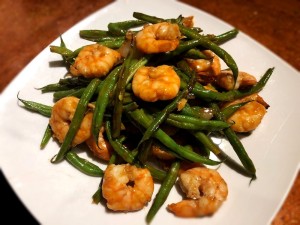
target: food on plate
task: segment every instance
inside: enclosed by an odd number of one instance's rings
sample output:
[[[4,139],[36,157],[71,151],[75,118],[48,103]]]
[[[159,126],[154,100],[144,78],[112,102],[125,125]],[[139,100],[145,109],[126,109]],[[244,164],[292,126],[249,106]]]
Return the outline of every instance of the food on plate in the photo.
[[[262,121],[269,106],[259,94],[272,74],[273,68],[268,69],[258,81],[255,76],[239,70],[235,60],[219,45],[234,38],[239,32],[235,29],[219,35],[204,34],[201,28],[195,27],[192,16],[163,19],[134,11],[132,20],[109,23],[106,30],[80,30],[80,37],[86,40],[87,44],[74,50],[68,49],[62,37],[60,46],[50,46],[51,52],[60,54],[67,68],[67,75],[54,84],[48,84],[41,88],[42,93],[53,92],[54,105],[50,106],[18,98],[24,104],[25,108],[39,113],[50,118],[41,144],[44,148],[51,137],[58,141],[59,151],[51,160],[53,164],[65,160],[82,172],[101,179],[100,185],[93,197],[94,202],[104,201],[108,209],[120,212],[136,211],[146,208],[152,200],[146,219],[149,224],[166,201],[171,190],[178,184],[186,195],[182,201],[177,203],[169,203],[167,209],[179,217],[201,217],[214,214],[226,200],[229,191],[225,180],[218,170],[220,164],[234,163],[241,173],[253,179],[257,178],[255,166],[239,137],[239,133],[252,133]],[[230,144],[239,161],[232,160],[213,140],[214,137],[222,138]],[[94,163],[78,155],[85,150],[92,151],[91,157],[97,158]],[[157,195],[153,196],[155,181],[160,185]],[[222,60],[227,67],[221,68]]]

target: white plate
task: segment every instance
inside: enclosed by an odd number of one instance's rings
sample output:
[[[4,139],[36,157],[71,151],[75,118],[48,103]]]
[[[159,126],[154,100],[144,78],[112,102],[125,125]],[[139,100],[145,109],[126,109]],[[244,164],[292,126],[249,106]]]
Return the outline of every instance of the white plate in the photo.
[[[65,162],[55,165],[51,164],[50,159],[59,151],[56,142],[50,142],[46,149],[41,151],[38,146],[48,121],[45,117],[26,111],[18,105],[17,94],[20,90],[20,97],[26,99],[49,104],[53,103],[51,94],[41,94],[36,88],[52,82],[56,82],[61,78],[65,71],[63,67],[55,67],[55,61],[60,59],[59,55],[51,54],[47,47],[18,75],[2,94],[0,105],[0,143],[1,149],[0,154],[1,168],[12,187],[26,206],[41,224],[120,224],[124,225],[145,224],[145,216],[149,207],[139,212],[131,213],[110,213],[101,205],[95,205],[91,203],[91,196],[97,188],[100,179],[85,176]],[[204,224],[256,225],[269,223],[279,208],[286,196],[298,171],[300,156],[298,134],[299,129],[300,107],[297,103],[299,94],[300,74],[286,63],[243,33],[239,33],[238,37],[223,46],[236,60],[240,70],[255,74],[258,78],[271,66],[276,68],[265,89],[261,93],[264,98],[271,106],[260,127],[248,137],[243,139],[243,143],[256,166],[258,179],[249,185],[249,179],[242,176],[222,165],[220,171],[229,186],[229,194],[228,199],[213,217],[194,219],[180,219],[167,212],[164,205],[151,224]],[[79,23],[62,36],[70,49],[75,49],[86,43],[77,36],[80,29],[105,29],[108,22],[132,19],[132,13],[136,11],[164,18],[176,17],[181,14],[185,16],[194,15],[196,24],[204,29],[205,33],[220,34],[231,29],[231,26],[208,14],[192,7],[171,0],[165,1],[152,0],[148,1],[120,0],[100,10]],[[174,189],[165,204],[174,202],[181,199]],[[226,151],[231,155],[232,150],[227,146]],[[59,45],[58,39],[53,43]]]

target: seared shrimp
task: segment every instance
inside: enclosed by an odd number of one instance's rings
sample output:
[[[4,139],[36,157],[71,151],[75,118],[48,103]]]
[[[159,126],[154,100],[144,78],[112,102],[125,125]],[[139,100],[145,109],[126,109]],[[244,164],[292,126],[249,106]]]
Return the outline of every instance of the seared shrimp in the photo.
[[[86,143],[91,151],[93,152],[95,156],[106,161],[109,161],[110,158],[112,153],[113,149],[109,142],[106,140],[105,139],[103,134],[105,130],[104,126],[102,126],[99,133],[98,140],[98,146],[94,139],[93,135],[89,136],[91,137],[86,140]]]
[[[163,23],[159,23],[151,25],[144,26],[142,30],[137,33],[136,38],[136,45],[139,50],[147,54],[158,53],[166,52],[175,50],[179,44],[179,40],[181,35],[178,24],[173,24],[166,22],[161,22]]]
[[[231,127],[234,131],[239,132],[249,132],[257,128],[266,113],[266,108],[268,108],[268,104],[257,94],[252,94],[252,95],[239,99],[235,100],[226,106],[239,103],[249,101],[251,101],[246,104],[237,110],[231,117],[227,119],[228,122],[233,124]]]
[[[102,188],[103,197],[107,200],[107,207],[112,210],[117,211],[136,211],[141,209],[151,200],[154,188],[154,183],[151,175],[148,169],[142,168],[137,168],[136,166],[128,164],[116,165],[112,164],[107,167],[104,174]]]
[[[240,72],[239,71],[238,76],[234,87],[234,80],[233,76],[232,71],[228,70],[224,70],[218,75],[216,81],[219,86],[227,90],[243,88],[255,85],[257,83],[257,79],[252,75],[249,74],[245,72]]]
[[[69,129],[69,126],[72,120],[79,101],[79,99],[75,97],[66,97],[61,99],[54,104],[49,122],[55,138],[57,138],[60,143],[62,143]],[[91,135],[92,112],[87,112],[83,119],[83,120],[78,131],[73,139],[72,146],[75,146],[82,143],[88,139]]]
[[[210,75],[214,76],[218,75],[221,71],[221,66],[219,57],[216,54],[209,50],[206,50],[202,52],[209,58],[207,59],[186,59],[189,65],[197,74],[206,75]]]
[[[79,53],[75,60],[74,64],[70,66],[70,71],[72,75],[77,76],[81,75],[88,78],[98,77],[102,77],[106,75],[119,60],[120,60],[121,56],[119,52],[109,48],[98,44],[93,44],[84,47]]]
[[[132,83],[132,88],[135,95],[145,101],[150,102],[154,102],[158,100],[169,100],[174,98],[178,94],[180,86],[180,78],[171,66],[163,65],[156,67],[141,67],[134,75]]]
[[[177,216],[182,217],[193,217],[206,216],[211,215],[217,211],[221,205],[226,199],[228,194],[228,188],[226,183],[224,180],[216,170],[210,169],[203,167],[195,167],[182,172],[179,176],[180,187],[189,199],[168,205],[168,209],[172,212]]]

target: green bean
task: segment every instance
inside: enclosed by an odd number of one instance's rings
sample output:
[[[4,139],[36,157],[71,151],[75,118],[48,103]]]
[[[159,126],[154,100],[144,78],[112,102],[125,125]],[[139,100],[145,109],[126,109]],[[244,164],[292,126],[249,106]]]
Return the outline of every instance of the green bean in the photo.
[[[115,152],[128,163],[133,163],[135,160],[135,158],[128,149],[115,139],[113,139],[111,131],[111,125],[109,121],[106,121],[105,125],[105,129],[107,136],[109,142],[113,148]]]
[[[31,111],[36,112],[44,116],[49,117],[51,116],[52,107],[47,105],[32,101],[28,101],[20,98],[17,95],[18,100],[20,101],[24,104],[25,108]]]
[[[55,101],[59,100],[60,99],[68,96],[72,96],[80,98],[84,92],[86,88],[84,86],[83,88],[75,89],[71,89],[62,91],[58,91],[54,93],[53,92],[53,97]]]
[[[239,109],[246,104],[250,102],[251,101],[248,101],[239,103],[231,105],[230,105],[221,110],[222,115],[223,113],[224,120],[226,120],[232,115]]]
[[[137,103],[136,102],[132,102],[128,104],[121,106],[123,107],[122,111],[126,112],[135,110],[136,109],[139,107]]]
[[[166,120],[166,124],[172,125],[179,128],[191,130],[200,130],[215,131],[219,131],[229,127],[231,126],[227,122],[216,120],[205,120],[189,116],[183,115],[174,114],[170,114]]]
[[[85,159],[78,156],[75,152],[71,151],[70,150],[67,154],[66,152],[66,157],[67,161],[77,169],[83,173],[84,173],[90,176],[101,177],[103,176],[104,172],[99,167]]]
[[[127,20],[129,21],[125,21],[109,23],[108,26],[109,33],[113,34],[114,35],[125,35],[128,30],[128,29],[137,27],[141,26],[145,24],[145,21],[137,20]]]
[[[194,39],[192,40],[182,41],[176,49],[160,55],[161,56],[157,58],[154,63],[157,64],[165,63],[166,62],[173,59],[177,56],[182,55],[180,54],[185,53],[194,48],[199,46],[201,43],[202,42],[196,39]]]
[[[237,29],[233,29],[231,30],[219,35],[211,37],[208,37],[209,39],[215,43],[215,44],[220,45],[236,37],[239,32],[239,30]]]
[[[249,173],[253,175],[254,178],[255,176],[256,170],[254,165],[251,159],[248,155],[243,145],[238,137],[234,131],[229,127],[229,128],[224,129],[223,131],[234,150],[237,155],[239,158],[242,164]],[[215,115],[217,119],[224,121],[224,118],[217,104],[215,103],[210,103],[211,106],[215,112]]]
[[[71,77],[60,79],[58,83],[64,85],[66,85],[70,87],[80,87],[84,86],[85,87],[90,83],[92,79],[83,77],[78,76],[80,77]]]
[[[80,30],[79,32],[79,36],[82,38],[94,38],[107,37],[111,35],[107,32],[109,31],[103,30]]]
[[[221,152],[219,147],[203,132],[201,131],[198,131],[194,132],[190,132],[192,135],[204,145],[204,147],[208,149],[216,155],[217,155]]]
[[[196,106],[191,107],[187,102],[185,105],[185,106],[179,113],[187,116],[191,116],[197,118],[206,120],[210,120],[213,116],[213,113],[211,109],[206,107],[202,107]]]
[[[101,84],[101,88],[99,92],[98,91],[98,96],[96,101],[92,122],[92,133],[95,140],[98,145],[98,138],[100,130],[100,129],[103,125],[103,122],[104,114],[111,98],[111,95],[118,78],[118,74],[120,70],[121,67],[116,67],[106,78]]]
[[[142,139],[140,140],[139,145],[146,140],[150,138],[157,129],[161,123],[163,123],[166,118],[167,118],[169,113],[173,111],[177,106],[179,101],[188,93],[184,92],[181,92],[174,100],[161,111],[159,113],[147,128],[143,135]]]
[[[146,217],[147,224],[148,223],[150,223],[153,219],[158,211],[165,202],[167,198],[177,179],[178,173],[180,167],[180,163],[178,161],[174,161],[176,162],[173,162],[168,172],[166,177],[163,181],[155,197],[150,209],[147,214]]]
[[[58,83],[55,83],[49,84],[40,88],[37,89],[42,91],[42,93],[52,92],[63,91],[71,90],[69,89],[73,88],[78,89],[78,88],[85,87],[90,83],[91,79],[88,79],[80,77],[72,77],[70,78],[60,79]]]
[[[68,49],[64,46],[52,46],[54,45],[50,46],[50,51],[54,53],[60,54],[63,58],[64,62],[67,64],[72,64],[74,62],[74,58],[76,58],[80,51],[83,47],[80,48],[74,51],[72,51]]]
[[[131,47],[129,53],[124,62],[121,69],[120,69],[118,77],[118,82],[117,82],[114,96],[114,100],[113,121],[113,128],[112,135],[114,139],[120,135],[121,127],[121,123],[123,107],[123,102],[125,91],[126,82],[130,73],[130,69],[131,65],[137,61],[135,58],[135,52],[136,54],[134,47]]]
[[[44,149],[47,144],[51,138],[52,136],[52,131],[50,125],[48,124],[46,128],[40,144],[40,148],[43,149]]]
[[[133,12],[133,17],[137,19],[147,21],[147,22],[155,24],[156,23],[164,22],[165,20],[161,18],[153,16],[148,15],[138,12]]]
[[[157,129],[152,135],[167,147],[173,152],[183,158],[187,160],[189,160],[193,162],[197,162],[209,165],[216,165],[220,163],[218,162],[202,156],[194,152],[189,150],[182,146],[177,144],[176,142],[163,131],[161,129]],[[145,128],[149,127],[153,119],[150,115],[145,114],[144,110],[140,109],[136,110],[128,113],[131,119],[132,119]]]
[[[125,38],[124,36],[119,36],[121,37],[107,37],[91,38],[84,38],[87,40],[100,43],[101,42],[112,42],[110,43],[116,42],[114,43],[124,42]]]
[[[245,167],[241,165],[228,155],[221,149],[219,149],[220,151],[220,153],[216,155],[222,162],[230,168],[238,173],[248,177],[251,177],[251,180],[256,179],[256,178],[257,177],[253,176],[253,173],[249,173],[249,171],[245,169]]]
[[[274,68],[269,68],[261,78],[256,85],[252,86],[250,89],[246,90],[231,90],[226,92],[222,92],[222,93],[209,90],[205,89],[200,83],[196,83],[194,89],[193,87],[192,93],[197,97],[204,100],[209,102],[212,101],[230,101],[250,95],[256,93],[260,92],[264,87],[271,76],[273,72]],[[178,74],[181,78],[181,88],[186,88],[187,84],[185,80],[189,78],[183,73],[182,72],[181,74],[179,70]]]
[[[81,124],[81,122],[85,114],[87,106],[96,89],[99,84],[100,80],[98,78],[94,78],[85,90],[82,96],[79,101],[73,118],[70,124],[69,129],[63,142],[57,155],[52,158],[50,162],[55,163],[61,161],[69,150],[71,146],[71,144]]]
[[[198,49],[194,48],[191,48],[184,53],[184,58],[197,59],[208,59],[208,58],[203,52]]]
[[[113,49],[117,49],[121,47],[124,42],[124,40],[120,39],[116,39],[118,40],[108,40],[96,42],[99,44],[107,47]]]
[[[103,198],[102,193],[102,186],[100,182],[100,186],[99,184],[97,191],[92,195],[92,199],[94,204],[99,204]]]
[[[126,82],[126,84],[130,84],[129,83],[132,79],[136,71],[141,67],[148,63],[151,58],[151,56],[147,55],[149,56],[144,56],[140,58],[137,62],[131,64],[130,69],[129,67],[129,72]]]

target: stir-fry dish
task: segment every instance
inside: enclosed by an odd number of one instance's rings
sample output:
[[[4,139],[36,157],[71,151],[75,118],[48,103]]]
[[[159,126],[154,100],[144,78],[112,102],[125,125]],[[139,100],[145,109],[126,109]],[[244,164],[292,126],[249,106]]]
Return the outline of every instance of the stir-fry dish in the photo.
[[[132,20],[109,23],[106,30],[80,30],[80,36],[89,43],[74,50],[69,49],[62,37],[60,46],[50,46],[50,52],[61,55],[67,71],[60,80],[40,88],[43,93],[53,92],[53,102],[52,106],[18,97],[24,107],[48,117],[49,122],[41,142],[41,148],[45,148],[50,138],[57,141],[59,149],[50,162],[54,164],[65,160],[81,172],[99,179],[99,186],[91,196],[96,204],[102,202],[110,210],[120,212],[137,211],[149,207],[146,219],[147,223],[151,222],[159,210],[165,210],[179,217],[200,217],[212,215],[217,211],[226,199],[229,191],[227,184],[218,170],[221,164],[229,167],[252,180],[256,178],[255,166],[239,138],[242,133],[249,134],[259,126],[269,107],[260,94],[273,72],[271,67],[257,80],[255,76],[239,70],[236,63],[229,53],[222,48],[222,44],[235,38],[239,31],[235,29],[219,35],[205,34],[201,28],[194,26],[193,16],[164,19],[134,11]],[[233,159],[214,142],[214,137],[229,141],[237,160]],[[183,196],[180,202],[169,202],[168,195],[176,185],[181,188]],[[84,150],[96,161],[78,155]],[[154,197],[154,182],[158,184],[157,193]],[[222,60],[227,67],[221,69]],[[167,209],[161,208],[167,202]]]

